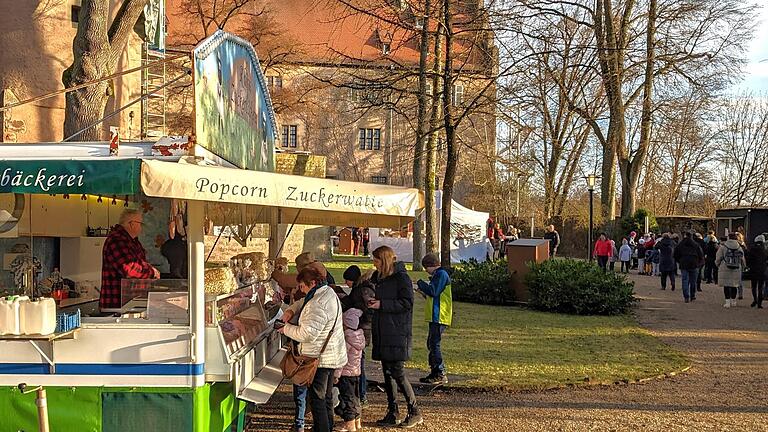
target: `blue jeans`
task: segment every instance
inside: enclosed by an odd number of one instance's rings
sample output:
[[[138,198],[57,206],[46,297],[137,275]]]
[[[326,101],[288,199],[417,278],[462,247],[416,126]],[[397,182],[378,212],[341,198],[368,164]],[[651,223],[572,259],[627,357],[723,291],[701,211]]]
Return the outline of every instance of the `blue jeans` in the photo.
[[[683,295],[685,299],[696,299],[696,291],[698,283],[698,278],[699,268],[689,270],[681,269],[681,274]]]
[[[447,326],[439,323],[429,322],[429,331],[427,341],[427,346],[429,354],[428,359],[432,375],[445,375],[445,367],[441,351],[441,337]]]
[[[361,359],[361,364],[359,380],[359,397],[361,401],[367,400],[367,380],[365,372],[365,349],[363,349]]]
[[[294,425],[298,428],[303,428],[305,425],[305,418],[308,388],[305,386],[298,386],[294,384],[293,387],[293,395],[295,407]]]

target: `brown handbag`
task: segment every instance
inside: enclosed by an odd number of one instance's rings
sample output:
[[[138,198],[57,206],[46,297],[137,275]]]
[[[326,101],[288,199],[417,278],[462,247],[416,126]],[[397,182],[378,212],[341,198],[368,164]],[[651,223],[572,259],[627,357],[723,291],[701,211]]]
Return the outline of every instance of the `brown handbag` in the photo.
[[[290,379],[295,385],[302,386],[309,386],[313,381],[319,362],[319,357],[324,352],[335,329],[338,319],[338,312],[337,310],[333,326],[326,339],[317,358],[299,354],[298,343],[291,341],[288,345],[287,350],[281,362],[281,368],[284,378]]]

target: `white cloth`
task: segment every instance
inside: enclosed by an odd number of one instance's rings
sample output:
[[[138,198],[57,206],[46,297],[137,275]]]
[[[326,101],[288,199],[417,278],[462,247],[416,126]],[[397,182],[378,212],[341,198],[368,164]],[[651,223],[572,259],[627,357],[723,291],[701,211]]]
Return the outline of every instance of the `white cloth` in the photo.
[[[300,343],[299,348],[300,354],[312,357],[319,357],[318,367],[336,369],[344,366],[347,361],[346,345],[343,330],[343,325],[341,305],[334,290],[326,285],[318,288],[312,299],[308,301],[301,312],[297,325],[286,324],[284,328],[284,334],[291,339]],[[325,351],[320,356],[320,352],[328,334],[333,331]]]

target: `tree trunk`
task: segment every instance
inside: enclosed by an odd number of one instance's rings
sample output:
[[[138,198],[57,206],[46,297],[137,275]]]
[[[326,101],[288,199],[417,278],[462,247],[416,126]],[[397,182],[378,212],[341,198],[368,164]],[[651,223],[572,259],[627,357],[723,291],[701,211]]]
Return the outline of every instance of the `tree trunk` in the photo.
[[[431,11],[431,0],[426,0],[424,14],[425,18],[421,32],[419,65],[418,84],[418,98],[417,117],[416,140],[414,151],[413,164],[413,187],[419,190],[424,190],[424,177],[422,173],[425,132],[427,120],[427,93],[426,89],[427,77],[427,61],[429,53],[429,18]],[[422,215],[418,215],[413,223],[413,260],[412,262],[414,270],[422,270],[421,260],[423,256],[422,240],[423,224]]]
[[[445,174],[443,182],[442,210],[441,215],[441,266],[450,267],[451,263],[450,251],[451,247],[451,208],[452,196],[458,163],[458,149],[455,140],[455,129],[452,106],[453,70],[453,59],[452,46],[453,30],[451,24],[451,0],[443,0],[443,8],[442,17],[445,33],[445,63],[443,71],[443,80],[444,90],[442,95],[445,133],[447,153]]]
[[[73,63],[63,72],[62,81],[66,88],[102,78],[115,72],[121,54],[124,50],[134,26],[148,0],[124,0],[108,31],[109,13],[109,0],[82,0],[78,28],[73,44]],[[64,129],[64,137],[67,138],[83,129],[89,128],[73,139],[79,141],[95,141],[103,139],[100,126],[89,127],[99,122],[104,115],[107,102],[112,90],[108,82],[104,81],[66,94]]]
[[[435,198],[438,146],[440,124],[440,117],[442,113],[440,96],[443,91],[441,74],[442,70],[442,41],[443,35],[442,26],[438,24],[434,44],[434,58],[432,70],[432,104],[429,122],[429,135],[427,143],[425,162],[426,171],[425,176],[425,208],[426,236],[425,247],[426,253],[438,253],[437,228],[437,215]]]
[[[622,149],[622,157],[619,162],[622,173],[622,217],[631,217],[636,211],[636,201],[637,185],[650,142],[652,114],[653,104],[652,105],[653,82],[655,63],[655,43],[657,0],[650,0],[648,7],[648,22],[646,32],[646,60],[643,87],[643,96],[639,145],[633,156],[631,152]]]

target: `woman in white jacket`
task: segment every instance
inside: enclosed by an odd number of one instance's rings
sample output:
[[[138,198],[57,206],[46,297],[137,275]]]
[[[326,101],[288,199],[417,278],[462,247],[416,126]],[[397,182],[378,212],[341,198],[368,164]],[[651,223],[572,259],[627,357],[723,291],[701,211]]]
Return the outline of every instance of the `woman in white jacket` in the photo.
[[[323,283],[324,278],[315,268],[308,267],[301,270],[297,276],[297,288],[305,294],[299,313],[298,325],[287,324],[279,330],[292,340],[299,343],[299,354],[319,358],[318,368],[313,381],[309,388],[309,397],[313,421],[313,432],[330,432],[333,428],[333,408],[332,391],[335,369],[343,367],[347,361],[341,306],[337,296],[333,289]],[[322,350],[327,338],[327,346]]]

